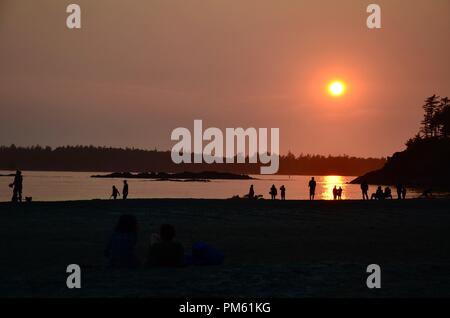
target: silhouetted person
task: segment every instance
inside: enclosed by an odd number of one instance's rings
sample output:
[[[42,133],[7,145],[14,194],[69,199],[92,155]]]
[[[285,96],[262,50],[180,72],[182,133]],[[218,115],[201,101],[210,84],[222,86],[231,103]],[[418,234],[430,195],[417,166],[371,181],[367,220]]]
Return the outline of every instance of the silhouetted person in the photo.
[[[402,198],[403,185],[401,183],[397,183],[396,188],[397,196],[398,200],[401,200]]]
[[[22,202],[23,179],[23,178],[22,174],[20,170],[17,170],[15,175],[13,183],[9,185],[13,188],[12,202]]]
[[[152,236],[152,240],[150,243],[147,262],[147,266],[168,267],[180,267],[184,265],[184,251],[183,246],[179,243],[173,241],[175,234],[175,228],[171,225],[165,224],[160,227],[160,231],[159,235],[155,234]]]
[[[334,187],[332,191],[333,195],[333,199],[336,200],[337,200],[338,193],[337,186],[334,186]]]
[[[272,186],[269,193],[271,195],[271,199],[274,200],[276,199],[277,193],[277,189],[274,184],[273,186],[272,184]]]
[[[283,184],[280,188],[281,200],[285,200],[286,189],[284,185]]]
[[[367,182],[367,181],[364,180],[361,184],[361,190],[362,192],[363,200],[369,200],[368,192],[369,190],[369,186]]]
[[[385,188],[384,193],[384,198],[387,199],[389,199],[387,198],[393,199],[392,192],[391,188],[389,186]]]
[[[403,187],[402,192],[402,199],[405,200],[406,198],[407,191],[406,187]]]
[[[135,248],[137,241],[137,223],[136,218],[132,215],[122,215],[119,219],[114,232],[109,241],[104,255],[108,258],[108,266],[111,268],[133,268],[138,267],[139,263],[135,254]]]
[[[337,191],[338,200],[342,200],[342,195],[343,191],[342,187],[339,187],[339,189]]]
[[[310,196],[310,200],[314,200],[315,199],[315,195],[316,187],[317,184],[314,177],[312,177],[308,184],[309,188]]]
[[[375,199],[376,200],[380,200],[384,199],[384,193],[381,186],[377,186],[379,187],[377,188],[376,192],[371,195],[371,200]]]
[[[128,185],[127,180],[124,180],[123,183],[124,183],[122,192],[122,196],[124,200],[126,200],[128,196],[129,189]]]
[[[110,197],[111,199],[111,197],[115,200],[118,198],[116,197],[121,195],[120,194],[118,190],[115,185],[113,186],[112,187],[112,193]]]
[[[251,185],[249,190],[248,197],[250,199],[254,199],[255,197],[254,187],[255,186]]]

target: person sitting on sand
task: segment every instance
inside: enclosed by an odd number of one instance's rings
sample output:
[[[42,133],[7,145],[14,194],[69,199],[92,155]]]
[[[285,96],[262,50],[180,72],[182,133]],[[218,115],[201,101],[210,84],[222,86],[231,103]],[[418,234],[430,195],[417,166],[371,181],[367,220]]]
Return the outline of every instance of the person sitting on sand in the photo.
[[[364,180],[361,184],[361,190],[362,192],[363,200],[369,200],[368,192],[369,190],[369,186],[367,182],[367,181]]]
[[[254,186],[252,185],[251,184],[248,195],[248,199],[254,199],[255,197]]]
[[[126,200],[128,196],[129,189],[128,185],[127,180],[124,180],[123,183],[124,183],[123,188],[122,194],[123,200]]]
[[[381,186],[378,186],[378,187],[375,193],[372,193],[371,198],[371,200],[380,200],[384,199],[384,193]]]
[[[276,199],[277,193],[277,189],[274,184],[273,184],[270,190],[269,194],[271,195],[271,199],[274,200]]]
[[[339,187],[338,191],[337,189],[337,194],[338,200],[342,200],[342,195],[343,191],[342,187]]]
[[[112,193],[110,197],[111,199],[111,197],[115,200],[118,198],[116,197],[121,195],[120,194],[118,190],[114,184],[112,187]]]
[[[430,189],[427,189],[424,191],[423,192],[419,197],[419,198],[424,199],[432,198],[433,197],[432,190],[433,189],[428,188]]]
[[[136,268],[139,264],[138,260],[135,254],[135,248],[137,241],[137,223],[136,218],[132,215],[121,215],[119,220],[105,250],[105,255],[108,260],[108,267],[113,268]]]
[[[286,189],[284,185],[283,184],[280,188],[281,198],[281,200],[285,200]]]
[[[393,199],[392,192],[391,188],[388,186],[387,186],[384,191],[384,199]]]
[[[337,200],[338,193],[337,186],[334,186],[333,191],[332,189],[333,196],[333,200]]]
[[[149,267],[179,267],[184,266],[184,250],[183,246],[179,243],[173,241],[175,234],[175,228],[171,225],[165,224],[160,227],[160,234],[153,234],[151,240],[148,254],[147,263],[146,265]]]
[[[317,184],[314,177],[313,176],[309,182],[308,187],[309,185],[310,200],[314,200],[315,199],[315,195],[316,187]]]

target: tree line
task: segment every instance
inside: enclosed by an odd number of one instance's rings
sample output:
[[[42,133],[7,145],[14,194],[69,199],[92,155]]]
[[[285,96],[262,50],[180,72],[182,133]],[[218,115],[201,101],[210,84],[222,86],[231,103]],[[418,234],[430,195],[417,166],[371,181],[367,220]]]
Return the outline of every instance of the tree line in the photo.
[[[85,146],[44,147],[38,146],[22,147],[12,146],[0,146],[0,170],[13,170],[17,169],[28,170],[59,171],[88,171],[111,172],[192,172],[213,171],[246,174],[259,174],[261,164],[204,164],[173,164],[170,151],[147,150],[131,148],[120,148]],[[360,175],[368,171],[381,168],[385,162],[385,158],[361,158],[344,155],[338,156],[306,155],[302,154],[297,156],[289,152],[288,154],[280,157],[280,165],[279,174],[290,175]]]

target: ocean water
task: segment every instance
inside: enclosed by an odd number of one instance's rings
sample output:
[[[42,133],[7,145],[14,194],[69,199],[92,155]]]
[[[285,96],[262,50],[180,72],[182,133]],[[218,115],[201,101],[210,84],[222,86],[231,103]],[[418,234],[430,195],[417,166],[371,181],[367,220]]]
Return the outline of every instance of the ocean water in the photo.
[[[216,199],[226,199],[236,195],[242,196],[248,193],[250,185],[254,185],[255,193],[263,195],[265,199],[270,198],[269,191],[273,183],[278,189],[283,184],[286,188],[286,199],[304,200],[309,198],[308,183],[311,176],[266,176],[254,175],[255,180],[212,180],[208,182],[188,182],[160,181],[137,179],[128,180],[129,186],[129,198],[193,198]],[[120,192],[122,188],[122,179],[106,179],[90,178],[95,174],[106,174],[97,172],[60,172],[38,171],[24,171],[23,197],[33,197],[33,201],[56,201],[77,200],[108,199],[111,194],[112,185],[116,185]],[[335,185],[343,188],[343,199],[361,199],[361,193],[359,185],[347,184],[356,177],[352,176],[315,176],[317,182],[316,199],[333,200],[332,190]],[[2,177],[0,179],[0,202],[10,201],[12,194],[12,189],[7,186],[13,181],[13,177]],[[420,192],[409,189],[407,198],[418,197]],[[376,186],[371,186],[368,194],[375,192]],[[1,175],[13,173],[12,171],[0,171]],[[395,189],[392,189],[395,197]]]

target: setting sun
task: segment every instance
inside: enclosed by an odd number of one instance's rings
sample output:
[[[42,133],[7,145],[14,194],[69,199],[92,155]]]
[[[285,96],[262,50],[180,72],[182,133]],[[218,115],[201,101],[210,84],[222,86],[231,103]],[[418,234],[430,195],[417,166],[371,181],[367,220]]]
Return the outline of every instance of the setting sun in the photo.
[[[329,93],[333,96],[337,96],[336,97],[343,95],[345,93],[346,87],[345,83],[341,81],[334,81],[329,84],[328,89]]]

